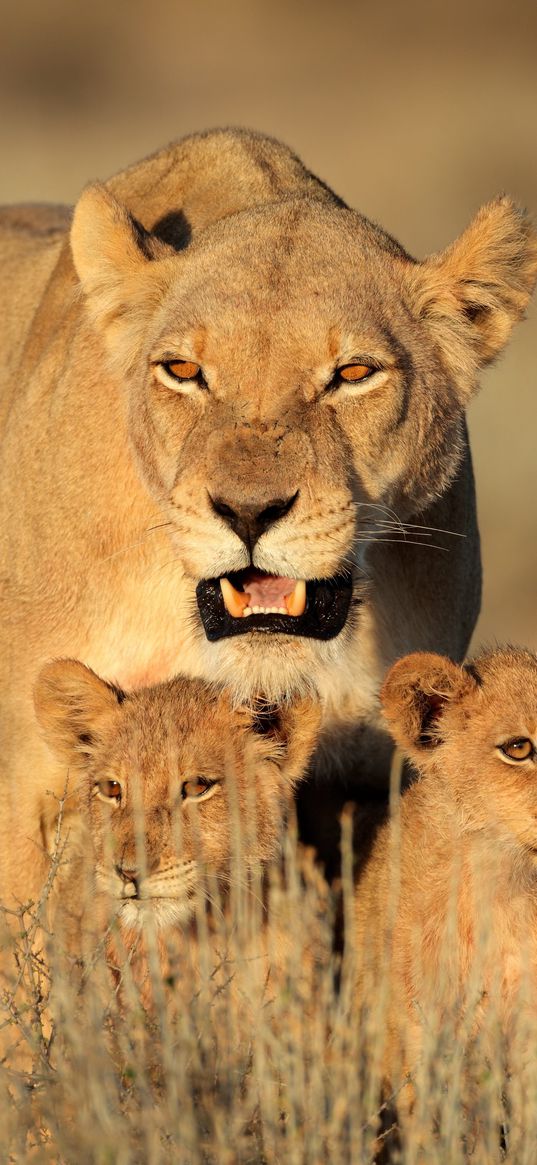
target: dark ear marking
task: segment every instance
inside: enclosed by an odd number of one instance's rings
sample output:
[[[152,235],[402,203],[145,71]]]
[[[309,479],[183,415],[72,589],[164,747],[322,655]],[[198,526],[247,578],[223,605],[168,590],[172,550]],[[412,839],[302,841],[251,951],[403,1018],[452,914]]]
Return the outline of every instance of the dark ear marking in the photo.
[[[448,707],[461,699],[477,685],[471,674],[460,665],[435,653],[419,652],[410,654],[396,661],[388,673],[381,690],[381,701],[386,721],[397,744],[412,754],[422,755],[445,741],[444,714]]]
[[[155,240],[151,233],[135,218],[129,215],[132,226],[133,233],[139,248],[144,257],[150,261],[154,260],[157,256],[158,249],[155,245]]]
[[[463,307],[462,311],[465,318],[471,323],[478,323],[484,320],[486,316],[490,314],[490,308],[487,306],[474,303],[470,303]]]
[[[420,691],[417,696],[420,705],[421,731],[419,741],[422,747],[431,749],[438,746],[442,739],[439,731],[441,715],[447,699],[441,695]]]
[[[483,686],[483,679],[481,675],[473,663],[467,663],[463,665],[464,670],[473,678],[479,688]]]

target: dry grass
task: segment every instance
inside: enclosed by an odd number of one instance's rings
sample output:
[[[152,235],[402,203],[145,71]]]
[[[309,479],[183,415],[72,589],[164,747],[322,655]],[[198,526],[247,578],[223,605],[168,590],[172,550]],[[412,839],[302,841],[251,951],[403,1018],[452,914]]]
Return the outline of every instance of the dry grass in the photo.
[[[10,955],[16,974],[2,996],[4,1055],[0,1078],[0,1124],[5,1162],[112,1165],[277,1165],[353,1165],[375,1161],[447,1165],[468,1159],[480,1164],[534,1165],[537,1136],[537,1080],[536,1033],[525,1023],[513,1038],[509,1069],[498,1012],[491,1006],[485,1029],[476,1037],[472,1015],[454,1015],[452,1024],[424,1015],[425,1048],[415,1079],[416,1101],[414,1120],[403,1145],[394,1130],[398,1094],[407,1080],[395,1081],[393,1095],[381,1103],[380,1071],[386,1002],[382,981],[376,984],[363,1015],[355,1007],[355,979],[361,952],[353,949],[352,821],[344,820],[344,866],[341,892],[329,894],[309,861],[300,852],[292,826],[285,837],[282,860],[266,875],[258,868],[246,877],[236,855],[227,894],[208,877],[198,892],[195,922],[169,946],[169,965],[163,978],[150,919],[145,934],[152,1004],[143,1006],[137,960],[124,952],[114,976],[105,956],[104,943],[87,929],[84,958],[74,958],[62,938],[59,916],[54,937],[47,931],[47,912],[65,861],[60,813],[56,848],[40,902],[4,917],[11,927]],[[289,941],[282,957],[282,933]]]

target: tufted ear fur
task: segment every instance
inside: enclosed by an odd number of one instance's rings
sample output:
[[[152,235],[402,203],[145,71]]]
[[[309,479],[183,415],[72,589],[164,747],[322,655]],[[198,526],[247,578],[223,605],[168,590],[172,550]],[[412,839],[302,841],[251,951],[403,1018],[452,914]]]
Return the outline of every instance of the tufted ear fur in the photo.
[[[469,671],[445,657],[431,653],[420,653],[407,655],[395,663],[388,673],[381,690],[381,700],[387,724],[397,744],[417,760],[443,740],[442,717],[448,704],[453,704],[475,689],[476,681]]]
[[[95,673],[80,662],[72,659],[50,661],[41,670],[34,689],[34,704],[36,715],[48,745],[58,758],[70,765],[82,766],[91,754],[103,725],[110,715],[116,713],[125,696],[120,690],[100,679]]]
[[[414,306],[420,316],[428,322],[441,349],[444,360],[461,388],[463,398],[467,399],[476,388],[476,375],[479,369],[491,361],[504,347],[515,323],[522,318],[537,279],[537,235],[527,214],[508,197],[502,196],[482,207],[466,231],[447,249],[412,268]]]
[[[83,192],[75,209],[70,236],[72,254],[76,271],[87,299],[88,311],[97,328],[104,332],[109,352],[116,363],[124,367],[139,344],[129,342],[136,338],[148,317],[162,299],[167,279],[167,264],[156,262],[176,253],[146,230],[114,197],[104,185],[94,184]]]
[[[255,732],[263,738],[267,746],[267,758],[276,760],[285,778],[293,784],[305,775],[307,766],[318,739],[321,720],[321,711],[319,699],[311,696],[295,697],[279,706],[269,705],[260,705],[254,715],[252,726]]]

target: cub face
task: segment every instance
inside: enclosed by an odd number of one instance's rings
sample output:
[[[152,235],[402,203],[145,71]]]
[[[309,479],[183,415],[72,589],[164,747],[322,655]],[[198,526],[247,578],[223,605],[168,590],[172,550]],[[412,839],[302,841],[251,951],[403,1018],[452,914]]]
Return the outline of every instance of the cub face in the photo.
[[[386,720],[395,740],[408,754],[422,775],[447,788],[461,810],[463,829],[495,829],[507,841],[520,846],[526,855],[537,863],[537,657],[528,651],[508,648],[483,653],[466,666],[460,666],[441,656],[425,653],[414,653],[398,661],[388,673],[381,695]]]
[[[131,928],[140,925],[144,911],[151,910],[158,926],[184,924],[193,912],[202,868],[224,880],[228,876],[236,834],[245,864],[267,861],[276,855],[294,784],[301,777],[314,746],[319,722],[319,706],[312,698],[300,699],[280,710],[260,712],[233,708],[227,694],[200,681],[180,678],[158,686],[127,694],[105,682],[76,660],[62,660],[44,666],[35,689],[36,714],[50,748],[68,768],[71,785],[91,839],[96,890],[103,892],[119,910],[120,922]]]

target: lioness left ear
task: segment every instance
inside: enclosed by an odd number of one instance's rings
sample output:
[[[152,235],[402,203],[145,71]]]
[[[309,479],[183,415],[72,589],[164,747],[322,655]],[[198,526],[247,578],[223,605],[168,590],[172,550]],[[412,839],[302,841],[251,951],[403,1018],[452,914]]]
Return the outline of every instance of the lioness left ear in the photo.
[[[160,300],[165,282],[164,265],[153,262],[174,254],[173,250],[146,230],[112,194],[104,185],[94,184],[83,192],[75,208],[70,237],[74,265],[86,297],[89,314],[98,329],[102,330],[112,358],[121,368],[137,350],[137,342],[129,343],[129,327],[133,328],[133,340],[155,304]]]
[[[503,196],[482,207],[466,231],[446,250],[414,266],[410,273],[415,310],[428,322],[441,348],[445,360],[460,387],[463,399],[469,397],[476,388],[476,373],[502,350],[515,323],[523,317],[537,278],[537,235],[527,214],[508,197]]]
[[[471,671],[440,655],[419,652],[405,656],[394,664],[388,673],[380,693],[385,719],[397,744],[417,760],[423,759],[426,753],[443,741],[443,715],[448,704],[455,702],[471,692],[478,684]]]
[[[320,701],[311,695],[292,699],[280,705],[260,705],[255,712],[252,725],[254,731],[266,739],[270,759],[275,759],[286,779],[295,784],[305,774],[307,765],[314,750],[319,734],[321,719]]]

